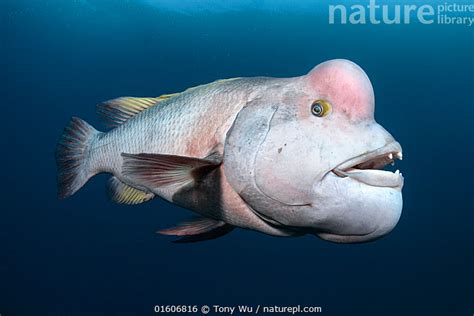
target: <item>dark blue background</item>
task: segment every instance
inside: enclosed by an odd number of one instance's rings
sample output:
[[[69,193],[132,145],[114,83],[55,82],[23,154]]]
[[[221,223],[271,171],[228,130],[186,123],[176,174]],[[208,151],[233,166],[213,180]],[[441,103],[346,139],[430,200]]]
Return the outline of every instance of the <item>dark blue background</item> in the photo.
[[[470,315],[474,312],[473,296],[473,134],[474,40],[472,27],[436,25],[328,25],[326,4],[307,10],[255,10],[251,8],[227,11],[175,12],[129,1],[1,1],[1,92],[2,178],[0,222],[0,314],[5,315],[122,315],[153,314],[154,304],[249,304],[322,306],[325,315]],[[395,136],[403,146],[405,160],[398,165],[405,177],[403,214],[397,228],[383,239],[367,244],[341,245],[325,242],[311,236],[287,239],[241,230],[209,242],[184,245],[171,244],[170,238],[154,234],[157,229],[169,226],[189,216],[189,212],[158,200],[139,206],[113,205],[104,194],[107,175],[96,176],[73,198],[61,201],[56,198],[56,168],[53,154],[57,140],[70,116],[76,115],[103,130],[94,112],[97,102],[124,95],[155,96],[222,78],[263,75],[280,77],[301,75],[320,62],[334,58],[348,58],[362,66],[371,78],[376,94],[376,119]]]

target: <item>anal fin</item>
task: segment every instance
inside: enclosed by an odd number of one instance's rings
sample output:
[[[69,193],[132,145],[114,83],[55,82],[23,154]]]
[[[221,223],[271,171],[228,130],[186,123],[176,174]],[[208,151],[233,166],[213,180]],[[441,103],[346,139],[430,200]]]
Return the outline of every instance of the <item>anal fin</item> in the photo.
[[[142,191],[134,188],[124,183],[114,176],[109,179],[107,186],[107,194],[111,201],[121,204],[139,204],[153,199],[155,195],[152,193]]]
[[[234,229],[234,226],[228,224],[223,221],[206,218],[197,218],[179,224],[175,227],[164,229],[157,232],[164,235],[181,236],[182,238],[172,242],[179,243],[187,243],[196,242],[213,239],[220,237],[230,232]]]

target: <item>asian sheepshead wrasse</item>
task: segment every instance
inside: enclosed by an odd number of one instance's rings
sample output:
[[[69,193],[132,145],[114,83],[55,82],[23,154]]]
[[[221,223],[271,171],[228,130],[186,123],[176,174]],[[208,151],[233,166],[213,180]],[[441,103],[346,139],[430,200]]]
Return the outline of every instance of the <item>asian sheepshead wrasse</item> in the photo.
[[[179,241],[196,241],[214,238],[226,234],[236,227],[254,230],[276,236],[294,236],[313,234],[330,241],[345,243],[370,241],[389,233],[396,225],[401,214],[403,177],[400,173],[380,169],[402,157],[401,147],[387,131],[374,120],[374,92],[368,77],[360,67],[348,60],[332,60],[320,64],[303,76],[291,78],[238,78],[222,80],[188,89],[184,92],[152,98],[121,97],[98,105],[98,113],[116,128],[105,133],[99,132],[79,118],[72,118],[58,144],[56,155],[58,169],[59,195],[62,199],[73,194],[95,174],[105,172],[112,175],[107,187],[111,200],[118,203],[135,204],[146,202],[157,196],[198,213],[202,217],[159,232],[184,237]]]

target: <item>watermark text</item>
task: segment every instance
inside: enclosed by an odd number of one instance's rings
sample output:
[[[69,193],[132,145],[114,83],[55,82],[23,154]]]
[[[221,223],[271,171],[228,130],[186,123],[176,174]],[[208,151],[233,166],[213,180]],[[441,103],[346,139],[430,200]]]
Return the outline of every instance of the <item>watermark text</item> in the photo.
[[[415,22],[423,24],[440,24],[465,25],[471,27],[474,23],[474,4],[445,3],[436,5],[426,4],[417,5],[413,4],[396,4],[396,2],[389,4],[380,4],[375,0],[369,0],[367,5],[358,4],[350,5],[339,4],[335,5],[329,5],[329,24],[409,24]]]

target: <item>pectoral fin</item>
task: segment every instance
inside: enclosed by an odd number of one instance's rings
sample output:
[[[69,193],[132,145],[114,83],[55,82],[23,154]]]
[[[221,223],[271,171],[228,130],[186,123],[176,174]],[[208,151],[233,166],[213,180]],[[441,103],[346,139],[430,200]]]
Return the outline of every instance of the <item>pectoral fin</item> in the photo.
[[[222,221],[208,218],[199,218],[191,220],[179,224],[175,227],[164,229],[157,232],[164,235],[180,236],[184,236],[184,237],[173,242],[177,243],[186,243],[195,242],[213,239],[217,238],[226,234],[233,230],[234,227]]]
[[[202,159],[198,158],[172,155],[150,154],[145,153],[137,154],[131,154],[121,153],[124,160],[122,168],[124,175],[131,178],[138,183],[140,183],[147,187],[154,188],[171,185],[182,186],[192,184],[204,175],[220,165],[222,158],[218,153],[212,154],[207,157]]]
[[[139,204],[153,199],[155,195],[152,193],[142,191],[129,186],[124,183],[114,176],[108,181],[107,188],[107,194],[111,201],[121,204]]]

